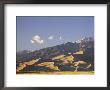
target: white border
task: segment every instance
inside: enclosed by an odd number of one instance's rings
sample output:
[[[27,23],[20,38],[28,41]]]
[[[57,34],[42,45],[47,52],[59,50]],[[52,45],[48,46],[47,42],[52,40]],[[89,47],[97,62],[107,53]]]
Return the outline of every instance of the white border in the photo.
[[[6,40],[5,45],[6,50],[5,57],[5,86],[8,87],[62,87],[100,87],[106,87],[107,85],[107,5],[71,5],[27,5],[11,5],[11,4],[5,6],[5,38]],[[95,16],[95,75],[16,75],[16,16]]]

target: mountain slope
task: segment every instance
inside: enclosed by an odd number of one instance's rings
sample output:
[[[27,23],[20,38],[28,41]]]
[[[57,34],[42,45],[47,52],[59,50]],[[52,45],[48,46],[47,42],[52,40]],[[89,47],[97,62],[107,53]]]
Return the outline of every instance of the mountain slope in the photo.
[[[33,52],[25,50],[20,52],[17,52],[17,66],[16,64],[17,68],[17,72],[22,71],[22,72],[27,71],[94,71],[94,40],[90,37],[88,38],[84,38],[73,43],[71,42],[67,42],[67,43],[55,46],[42,49],[33,51]],[[34,63],[30,64],[30,63],[33,59]],[[24,67],[21,67],[22,66]]]

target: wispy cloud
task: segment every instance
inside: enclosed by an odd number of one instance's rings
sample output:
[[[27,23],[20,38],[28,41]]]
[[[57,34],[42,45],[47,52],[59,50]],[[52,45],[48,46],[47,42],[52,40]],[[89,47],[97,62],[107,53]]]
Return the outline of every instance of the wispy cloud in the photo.
[[[49,40],[53,40],[55,38],[53,36],[49,36],[48,38]]]
[[[43,38],[42,40],[41,37],[38,35],[33,36],[35,37],[31,37],[33,38],[29,41],[32,43],[43,44],[44,42]]]

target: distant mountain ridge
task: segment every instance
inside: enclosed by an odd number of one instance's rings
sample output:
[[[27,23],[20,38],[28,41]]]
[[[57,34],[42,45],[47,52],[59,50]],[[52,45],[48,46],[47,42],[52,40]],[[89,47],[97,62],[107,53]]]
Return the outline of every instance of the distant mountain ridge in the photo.
[[[57,45],[55,46],[42,49],[33,51],[25,50],[18,52],[17,52],[16,56],[17,54],[17,61],[20,60],[24,60],[22,61],[29,60],[39,58],[43,58],[41,57],[46,58],[50,58],[54,56],[60,55],[61,54],[65,54],[77,52],[77,51],[82,50],[84,51],[88,49],[88,48],[92,48],[93,50],[94,46],[94,42],[93,38],[89,37],[88,38],[86,37],[84,38],[73,43],[74,42],[68,42],[64,44]]]

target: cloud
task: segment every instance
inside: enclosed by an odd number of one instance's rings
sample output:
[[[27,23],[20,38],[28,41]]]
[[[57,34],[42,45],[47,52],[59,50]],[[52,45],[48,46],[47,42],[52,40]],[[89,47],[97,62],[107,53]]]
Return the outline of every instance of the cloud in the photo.
[[[32,43],[34,43],[34,41],[32,40],[29,41]]]
[[[33,38],[29,41],[32,43],[36,43],[40,44],[44,43],[44,39],[43,41],[39,35],[34,35],[36,36],[32,37]]]
[[[59,40],[62,40],[62,37],[60,35]]]
[[[49,40],[53,40],[55,38],[53,36],[49,36],[48,38]]]

